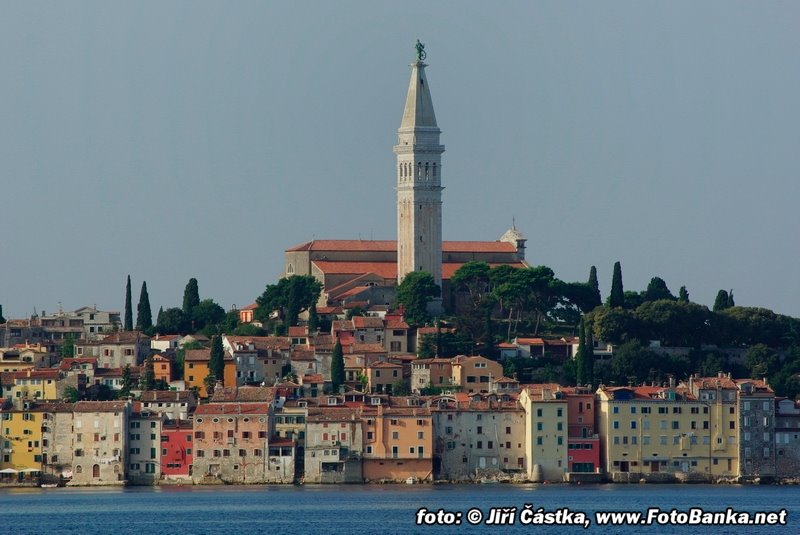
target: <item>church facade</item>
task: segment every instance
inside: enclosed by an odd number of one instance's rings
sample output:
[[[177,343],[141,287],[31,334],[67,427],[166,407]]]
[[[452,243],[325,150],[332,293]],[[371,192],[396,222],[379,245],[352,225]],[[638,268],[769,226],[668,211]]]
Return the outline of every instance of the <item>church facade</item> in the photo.
[[[350,301],[382,305],[390,302],[394,288],[411,271],[429,272],[441,289],[446,303],[449,292],[449,279],[460,266],[469,261],[484,261],[494,266],[506,264],[525,268],[525,237],[513,227],[497,241],[442,241],[442,154],[445,148],[440,143],[440,135],[427,78],[424,47],[418,42],[416,61],[410,65],[411,75],[396,145],[397,240],[314,240],[291,247],[285,251],[284,275],[312,275],[324,285],[319,306],[344,304]]]

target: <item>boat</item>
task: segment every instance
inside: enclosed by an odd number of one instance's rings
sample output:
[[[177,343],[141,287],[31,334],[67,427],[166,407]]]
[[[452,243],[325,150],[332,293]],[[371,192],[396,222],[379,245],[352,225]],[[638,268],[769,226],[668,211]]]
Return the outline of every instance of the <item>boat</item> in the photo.
[[[56,483],[44,483],[39,486],[42,488],[57,488],[59,485]]]

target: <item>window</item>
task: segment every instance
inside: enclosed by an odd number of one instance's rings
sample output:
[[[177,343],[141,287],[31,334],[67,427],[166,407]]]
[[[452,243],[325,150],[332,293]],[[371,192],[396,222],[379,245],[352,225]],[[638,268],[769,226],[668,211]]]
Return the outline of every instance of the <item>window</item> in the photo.
[[[417,436],[418,434],[418,439],[423,439],[424,437],[424,432],[422,431],[418,431]]]

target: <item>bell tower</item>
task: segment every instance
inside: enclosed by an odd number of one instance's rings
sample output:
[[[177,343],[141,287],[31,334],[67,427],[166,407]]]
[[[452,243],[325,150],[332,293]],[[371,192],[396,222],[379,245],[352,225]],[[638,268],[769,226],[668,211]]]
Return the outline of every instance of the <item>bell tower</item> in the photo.
[[[416,42],[416,61],[410,65],[411,75],[403,114],[394,151],[397,159],[397,266],[398,284],[411,271],[424,271],[430,273],[440,288],[442,283],[442,189],[441,183],[442,171],[441,156],[445,149],[439,142],[440,132],[436,120],[426,72],[426,55],[423,43]]]

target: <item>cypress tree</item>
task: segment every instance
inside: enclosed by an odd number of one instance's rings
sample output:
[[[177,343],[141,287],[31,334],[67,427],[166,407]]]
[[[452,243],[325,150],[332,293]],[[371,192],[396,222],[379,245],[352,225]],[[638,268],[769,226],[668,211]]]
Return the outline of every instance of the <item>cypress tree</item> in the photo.
[[[601,305],[602,301],[597,276],[597,271],[595,266],[591,266],[588,284],[591,289],[593,293],[593,297],[592,302],[593,308]]]
[[[223,381],[224,385],[224,351],[221,338],[220,336],[213,336],[211,344],[211,351],[209,363],[209,373],[214,376],[216,380]]]
[[[613,308],[616,307],[623,307],[625,302],[622,278],[621,264],[618,260],[614,265],[613,272],[611,289],[608,302],[609,306]]]
[[[6,323],[6,319],[3,317],[3,313],[2,306],[0,303],[0,323]]]
[[[151,329],[153,325],[152,322],[151,308],[146,284],[146,280],[142,285],[139,301],[137,308],[137,316],[136,329],[138,330],[145,331]]]
[[[156,382],[153,362],[152,357],[148,357],[145,361],[145,367],[144,372],[140,381],[140,385],[143,390],[155,390]]]
[[[576,382],[578,386],[586,383],[586,379],[584,375],[585,371],[586,347],[586,338],[584,318],[582,316],[579,327],[579,344],[576,357]]]
[[[487,306],[485,313],[485,335],[483,352],[485,357],[492,358],[494,354],[494,339],[493,324],[491,314],[491,308]]]
[[[313,333],[317,332],[319,324],[319,320],[317,312],[316,303],[312,303],[312,304],[309,310],[308,329],[310,335]]]
[[[718,312],[730,307],[729,302],[733,301],[729,296],[728,292],[724,290],[720,289],[718,292],[714,302],[713,309],[714,312]]]
[[[133,318],[131,298],[131,282],[130,275],[128,275],[127,279],[125,299],[124,324],[123,328],[125,331],[129,331],[133,330]]]
[[[163,310],[163,306],[161,306],[158,311],[156,325],[158,325],[162,323],[163,321],[163,316],[164,312]]]
[[[195,278],[191,278],[185,287],[183,299],[183,311],[188,321],[191,320],[193,310],[200,303],[198,283]]]
[[[594,343],[592,331],[592,325],[590,324],[586,330],[585,328],[585,339],[584,370],[583,375],[587,385],[594,385]]]
[[[733,291],[733,289],[731,289],[728,293],[727,309],[735,306]]]
[[[343,350],[340,342],[338,338],[332,353],[331,368],[331,382],[334,393],[338,392],[339,388],[344,382],[344,377],[345,373],[344,366]]]
[[[679,295],[678,300],[682,302],[689,302],[689,294],[686,288],[686,286],[681,286],[679,290]]]

